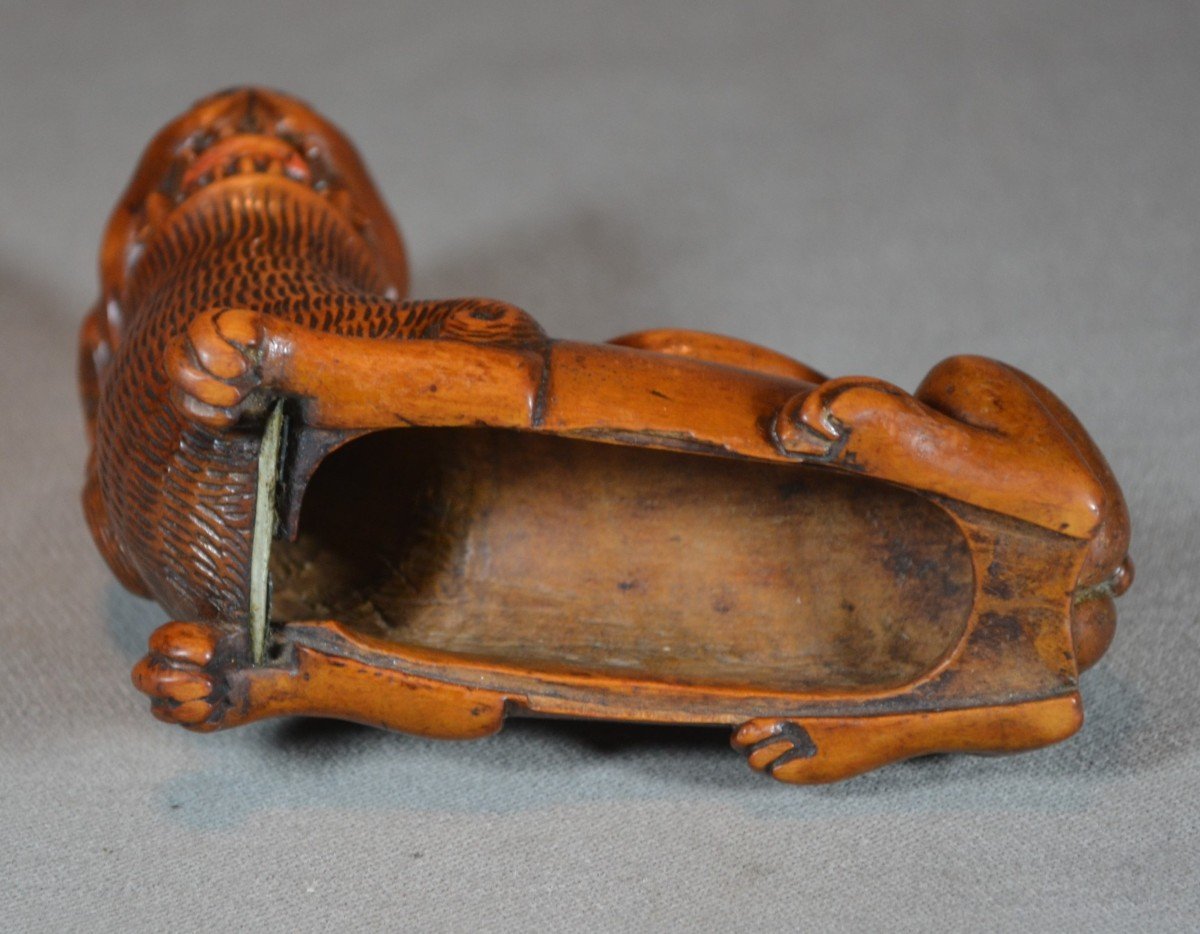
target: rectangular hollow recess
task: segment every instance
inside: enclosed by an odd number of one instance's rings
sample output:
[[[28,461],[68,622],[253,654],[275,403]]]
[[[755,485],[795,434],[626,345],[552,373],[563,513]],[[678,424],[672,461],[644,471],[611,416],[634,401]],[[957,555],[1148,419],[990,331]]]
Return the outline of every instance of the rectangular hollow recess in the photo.
[[[782,690],[884,690],[916,679],[952,651],[963,635],[972,606],[974,583],[969,550],[956,524],[942,509],[917,494],[888,484],[808,466],[771,464],[500,430],[404,428],[367,434],[326,457],[304,493],[297,540],[275,542],[271,556],[273,620],[331,619],[380,639],[549,671],[581,671],[633,679]]]

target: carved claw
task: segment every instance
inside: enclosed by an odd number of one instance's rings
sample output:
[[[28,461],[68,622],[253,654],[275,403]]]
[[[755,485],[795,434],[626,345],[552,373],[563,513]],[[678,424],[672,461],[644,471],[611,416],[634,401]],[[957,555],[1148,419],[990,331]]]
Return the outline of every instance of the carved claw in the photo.
[[[150,638],[149,652],[133,669],[132,680],[135,687],[150,697],[152,714],[162,721],[181,725],[193,730],[206,732],[221,728],[222,718],[229,706],[229,685],[222,669],[235,654],[232,633],[211,624],[184,622],[170,622],[157,629]]]
[[[246,415],[261,414],[265,409],[265,402],[256,391],[262,386],[261,366],[267,342],[264,318],[260,313],[242,309],[216,309],[200,315],[192,320],[181,340],[169,348],[166,357],[167,372],[172,383],[172,399],[179,408],[192,419],[214,428],[228,428]]]
[[[744,754],[752,768],[769,775],[773,774],[775,769],[797,759],[808,759],[817,754],[817,748],[808,731],[797,721],[778,719],[755,719],[747,722],[736,730],[731,739],[731,745]]]
[[[836,458],[847,435],[866,418],[885,419],[892,413],[923,415],[923,409],[918,401],[898,387],[880,380],[852,376],[828,380],[808,392],[795,396],[784,405],[776,419],[775,432],[781,446],[788,452],[817,459],[831,460]]]

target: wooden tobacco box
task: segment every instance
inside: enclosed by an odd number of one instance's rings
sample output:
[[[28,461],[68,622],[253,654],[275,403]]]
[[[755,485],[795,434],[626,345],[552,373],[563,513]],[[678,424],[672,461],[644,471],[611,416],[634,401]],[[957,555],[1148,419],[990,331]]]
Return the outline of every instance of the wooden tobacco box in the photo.
[[[82,328],[80,378],[91,443],[84,502],[96,543],[125,587],[156,600],[176,619],[157,630],[133,677],[160,719],[207,731],[283,714],[341,718],[432,737],[471,738],[495,733],[508,715],[727,726],[752,767],[787,782],[829,782],[904,758],[934,752],[1002,753],[1039,747],[1069,737],[1082,723],[1078,675],[1104,653],[1114,632],[1114,600],[1131,581],[1127,508],[1106,462],[1068,408],[1032,377],[984,357],[953,357],[935,366],[913,394],[865,376],[830,379],[793,359],[739,340],[679,330],[644,331],[598,345],[551,339],[524,310],[486,298],[409,301],[403,244],[351,143],[309,107],[275,92],[241,88],[201,101],[152,140],[115,211],[101,247],[102,297]]]

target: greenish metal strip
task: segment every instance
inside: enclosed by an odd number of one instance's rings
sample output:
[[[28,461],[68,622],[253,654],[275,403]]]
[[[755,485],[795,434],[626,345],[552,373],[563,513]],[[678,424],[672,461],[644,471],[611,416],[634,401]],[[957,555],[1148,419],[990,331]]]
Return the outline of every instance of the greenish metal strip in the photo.
[[[281,443],[284,424],[283,401],[275,403],[267,419],[258,459],[257,487],[250,570],[249,631],[252,662],[258,666],[265,659],[270,608],[269,558],[276,524],[276,492],[279,480]]]

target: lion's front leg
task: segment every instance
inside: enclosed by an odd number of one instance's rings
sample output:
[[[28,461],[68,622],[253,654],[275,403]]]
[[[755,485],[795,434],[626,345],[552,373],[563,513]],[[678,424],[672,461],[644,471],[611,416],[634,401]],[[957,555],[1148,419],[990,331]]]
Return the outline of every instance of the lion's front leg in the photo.
[[[148,654],[133,668],[133,685],[150,697],[152,713],[161,720],[205,733],[278,716],[308,716],[341,719],[434,738],[461,739],[477,738],[496,732],[504,721],[506,698],[498,694],[410,675],[391,667],[331,653],[294,636],[284,623],[269,661],[259,666],[252,663],[244,627],[222,622],[170,622],[157,629],[150,638]],[[316,623],[305,626],[319,630],[331,624]]]
[[[500,319],[512,318],[508,307],[496,302],[495,307],[479,305],[464,314],[492,316],[477,343],[463,339],[454,315],[447,323],[449,333],[445,339],[415,339],[351,336],[310,328],[281,318],[244,309],[216,309],[197,316],[167,354],[166,365],[175,404],[191,419],[218,430],[264,415],[272,398],[295,398],[305,423],[318,428],[351,430],[413,425],[475,425],[521,428],[529,426],[544,364],[543,347],[514,345],[501,338]]]

